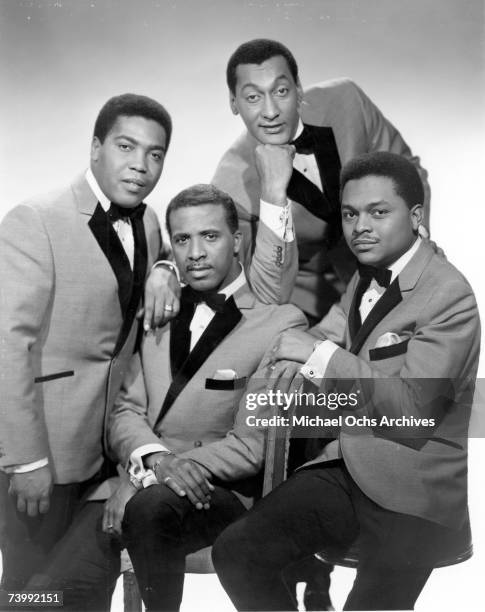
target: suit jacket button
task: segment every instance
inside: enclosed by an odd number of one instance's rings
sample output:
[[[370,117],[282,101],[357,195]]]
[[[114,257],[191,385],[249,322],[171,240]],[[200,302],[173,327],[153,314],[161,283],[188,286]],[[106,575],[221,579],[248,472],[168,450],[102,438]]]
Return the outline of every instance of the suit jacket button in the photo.
[[[202,445],[202,441],[198,440],[197,439],[194,443],[194,447],[201,447]]]

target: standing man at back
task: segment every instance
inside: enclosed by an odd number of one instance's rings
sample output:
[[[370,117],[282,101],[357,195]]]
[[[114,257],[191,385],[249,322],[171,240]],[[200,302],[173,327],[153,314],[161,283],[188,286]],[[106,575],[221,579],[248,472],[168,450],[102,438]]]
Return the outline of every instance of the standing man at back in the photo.
[[[291,301],[301,308],[313,322],[318,321],[338,299],[355,268],[354,258],[339,239],[341,232],[339,205],[339,175],[341,166],[357,155],[380,150],[400,154],[413,162],[421,177],[425,191],[425,226],[429,218],[429,189],[426,179],[426,172],[396,129],[356,84],[346,78],[318,83],[304,92],[299,79],[297,63],[291,52],[279,42],[265,39],[256,39],[240,45],[229,59],[226,74],[232,113],[241,117],[247,129],[221,158],[212,182],[230,194],[240,207],[239,212],[247,244],[252,243],[260,216],[261,189],[256,160],[263,149],[267,157],[292,142],[296,149],[292,175],[287,190],[290,224],[292,214],[299,257],[299,270]]]
[[[156,214],[142,203],[159,180],[171,134],[171,117],[158,102],[143,96],[127,94],[111,98],[102,108],[95,123],[90,168],[59,192],[36,198],[12,209],[0,225],[0,279],[2,316],[0,326],[1,367],[0,450],[0,539],[4,569],[1,587],[10,590],[20,590],[43,563],[46,555],[68,528],[79,498],[99,479],[103,461],[103,432],[106,418],[135,347],[138,326],[136,320],[147,270],[160,251],[160,232]]]

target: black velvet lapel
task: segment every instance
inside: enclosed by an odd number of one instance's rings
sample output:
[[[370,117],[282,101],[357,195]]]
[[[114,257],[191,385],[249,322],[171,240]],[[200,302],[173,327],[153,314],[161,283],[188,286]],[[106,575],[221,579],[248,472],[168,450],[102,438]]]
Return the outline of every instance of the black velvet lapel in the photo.
[[[177,317],[171,321],[170,328],[170,359],[172,380],[175,379],[180,369],[188,357],[190,352],[190,340],[191,338],[190,325],[195,309],[195,304],[190,304],[181,299],[181,308]]]
[[[234,329],[241,319],[242,315],[235,303],[233,295],[226,301],[224,312],[215,315],[197,343],[175,375],[166,396],[156,423],[155,422],[154,429],[160,423],[178,396],[190,380],[208,357],[229,333]]]
[[[348,320],[349,330],[351,342],[353,342],[361,326],[361,320],[359,308],[363,294],[369,285],[369,281],[360,277],[351,303]]]
[[[123,346],[129,334],[139,306],[143,294],[147,265],[147,244],[143,218],[136,217],[131,222],[134,239],[134,265],[133,265],[131,294],[124,316],[122,328],[118,337],[115,349],[115,355],[119,352]],[[138,324],[142,324],[141,320]],[[140,341],[142,336],[139,336]]]
[[[323,187],[323,192],[302,174],[294,168],[287,191],[288,197],[304,206],[314,216],[329,223],[331,231],[329,238],[330,242],[335,242],[341,236],[341,225],[339,195],[341,162],[332,128],[304,125],[313,138],[313,149]]]
[[[108,217],[99,202],[88,224],[93,234],[109,263],[114,273],[118,283],[118,290],[119,300],[123,318],[125,317],[130,299],[133,279],[133,274],[127,257],[123,247]]]
[[[324,190],[334,212],[340,212],[340,178],[341,164],[333,129],[328,127],[308,126],[314,136],[315,156],[319,170],[320,176]]]
[[[114,351],[115,355],[120,351],[130,331],[142,296],[147,264],[147,245],[143,221],[142,219],[133,219],[132,224],[134,239],[134,268],[132,272],[128,258],[112,224],[99,202],[88,224],[94,236],[107,259],[117,279],[119,301],[123,319],[123,324],[118,337]]]
[[[287,194],[290,199],[300,204],[313,215],[322,220],[329,222],[332,220],[332,212],[330,203],[323,192],[300,172],[294,168],[292,174],[287,190]]]
[[[352,339],[352,344],[350,348],[350,352],[356,354],[360,351],[365,341],[371,332],[376,326],[396,305],[402,301],[402,297],[399,285],[398,276],[391,284],[369,313],[364,322],[358,330],[356,334]],[[351,313],[357,309],[360,304],[360,298],[359,301],[353,300],[351,309]],[[350,329],[350,318],[349,320],[349,331]],[[355,313],[353,316],[356,317]]]

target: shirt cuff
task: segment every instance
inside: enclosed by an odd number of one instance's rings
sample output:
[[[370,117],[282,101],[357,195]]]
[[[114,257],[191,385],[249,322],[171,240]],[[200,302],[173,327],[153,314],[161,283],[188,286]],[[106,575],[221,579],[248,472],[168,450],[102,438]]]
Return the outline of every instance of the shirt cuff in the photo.
[[[323,340],[315,349],[310,357],[300,370],[301,373],[307,380],[312,381],[316,379],[321,379],[323,378],[329,362],[334,353],[340,346],[329,340]]]
[[[174,262],[173,262],[169,260],[157,260],[152,266],[151,270],[153,270],[157,267],[164,267],[169,269],[173,272],[174,272],[176,276],[179,283],[180,285],[181,281],[180,273],[177,266]]]
[[[292,242],[294,239],[294,235],[292,213],[290,201],[283,207],[279,206],[260,200],[260,214],[259,212],[260,221],[264,223],[278,238],[285,242]]]
[[[138,488],[145,488],[158,483],[157,479],[152,469],[146,469],[143,462],[143,457],[149,454],[169,450],[161,444],[150,443],[139,447],[132,452],[129,459],[130,465],[129,469],[130,479],[134,486]]]
[[[5,469],[6,472],[11,474],[14,473],[27,473],[48,465],[48,458],[43,458],[39,460],[34,462],[19,465]]]

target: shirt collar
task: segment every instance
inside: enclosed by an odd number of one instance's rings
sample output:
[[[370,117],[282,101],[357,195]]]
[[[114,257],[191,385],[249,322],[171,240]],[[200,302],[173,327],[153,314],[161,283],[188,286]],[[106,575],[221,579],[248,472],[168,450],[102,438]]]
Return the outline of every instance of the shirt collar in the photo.
[[[392,274],[391,278],[391,282],[401,273],[404,268],[409,262],[418,249],[422,241],[419,235],[413,244],[398,260],[388,267]]]
[[[239,263],[241,270],[240,274],[228,285],[224,288],[219,291],[219,293],[223,294],[228,298],[231,296],[246,283],[246,278],[245,274],[244,269],[241,263]]]
[[[105,212],[108,211],[111,203],[109,199],[103,192],[100,187],[90,167],[86,172],[85,177],[87,182],[92,191]]]

